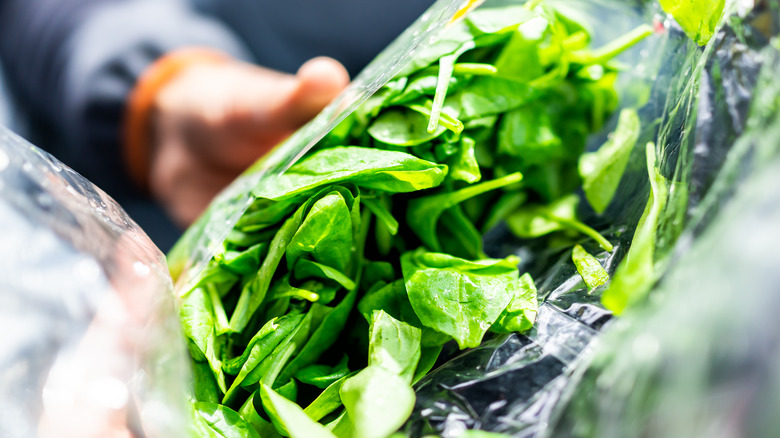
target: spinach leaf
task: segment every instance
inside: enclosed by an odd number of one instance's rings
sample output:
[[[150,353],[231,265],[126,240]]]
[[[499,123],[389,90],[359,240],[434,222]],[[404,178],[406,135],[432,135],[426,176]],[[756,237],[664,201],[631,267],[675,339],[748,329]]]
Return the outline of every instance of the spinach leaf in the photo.
[[[481,178],[481,173],[479,165],[476,158],[475,145],[475,141],[469,137],[463,137],[459,144],[458,153],[448,162],[449,168],[449,175],[452,179],[464,181],[470,184],[478,182]]]
[[[401,258],[402,268],[405,284],[411,305],[422,323],[450,336],[457,341],[461,349],[478,346],[486,332],[512,300],[518,279],[517,258],[512,257],[502,260],[487,259],[476,261],[470,261],[453,257],[446,254],[429,253],[419,248],[417,251],[405,253]]]
[[[587,252],[579,245],[575,245],[572,255],[573,261],[578,272],[590,291],[592,291],[605,284],[609,281],[609,276],[605,269],[600,264],[597,259]]]
[[[313,421],[318,421],[327,415],[333,412],[337,409],[342,406],[340,394],[340,389],[347,377],[342,377],[342,378],[332,383],[308,406],[303,410]]]
[[[465,21],[474,34],[493,34],[510,32],[514,30],[521,24],[534,17],[535,15],[530,9],[523,5],[517,5],[495,8],[480,8],[470,13],[465,19]]]
[[[298,370],[315,362],[320,356],[324,352],[332,346],[345,326],[355,302],[357,293],[357,289],[353,289],[344,297],[340,303],[327,314],[298,354],[284,370],[280,376],[280,380],[285,381],[292,377]]]
[[[238,275],[246,275],[256,271],[259,268],[261,261],[267,253],[268,247],[268,242],[261,242],[243,251],[227,251],[214,257],[218,263],[227,270]]]
[[[287,432],[291,438],[335,438],[335,436],[323,426],[310,418],[303,411],[296,403],[290,401],[278,394],[264,383],[260,389],[263,406],[274,424],[281,432]]]
[[[434,251],[440,251],[441,247],[436,230],[436,226],[440,216],[448,209],[464,201],[487,192],[519,182],[522,178],[522,174],[516,173],[504,177],[469,186],[457,191],[413,199],[409,202],[407,210],[407,223],[427,246]]]
[[[222,403],[225,404],[234,399],[240,387],[247,387],[258,382],[271,366],[272,361],[267,359],[282,357],[289,354],[286,350],[297,333],[303,328],[307,332],[306,325],[311,321],[302,315],[290,315],[279,320],[278,324],[271,323],[270,327],[266,323],[265,335],[260,337],[245,350],[246,358],[243,362],[239,371],[230,388],[226,393]]]
[[[355,283],[349,278],[341,272],[329,266],[307,260],[299,260],[293,271],[296,279],[299,280],[314,277],[322,279],[327,279],[332,280],[349,291],[355,287]]]
[[[511,111],[507,112],[502,119],[498,135],[498,153],[514,156],[522,160],[526,164],[536,164],[545,163],[563,157],[566,152],[563,148],[561,138],[557,136],[550,117],[541,103],[533,103]]]
[[[195,417],[196,427],[200,436],[205,436],[219,438],[260,438],[260,436],[251,425],[241,418],[239,414],[227,407],[213,403],[197,402],[194,406],[196,413]]]
[[[276,431],[272,424],[261,417],[258,412],[258,409],[262,410],[262,405],[260,399],[260,392],[258,389],[249,397],[241,407],[238,412],[241,417],[254,428],[261,438],[279,438],[281,437]]]
[[[701,46],[705,45],[712,37],[723,15],[725,0],[660,0],[661,7],[668,13],[671,14],[689,37]]]
[[[592,238],[605,250],[611,252],[613,248],[612,244],[596,231],[576,219],[576,210],[580,198],[573,194],[560,199],[549,205],[529,205],[522,208],[507,218],[507,224],[512,232],[517,236],[523,238],[534,238],[565,229],[573,230],[584,234]]]
[[[350,211],[342,195],[338,191],[333,191],[315,202],[289,242],[286,252],[286,257],[288,268],[292,268],[300,258],[307,254],[320,264],[331,267],[340,272],[346,272],[352,258],[353,238],[353,229]]]
[[[294,215],[288,218],[276,234],[270,244],[268,254],[253,279],[243,287],[237,304],[229,323],[233,332],[241,332],[249,322],[249,320],[264,300],[274,273],[279,264],[290,241],[293,237],[301,223],[305,205],[300,207]]]
[[[226,385],[220,357],[223,344],[217,337],[214,316],[209,296],[202,288],[196,288],[180,299],[180,318],[185,336],[189,339],[189,349],[195,361],[207,361],[213,373],[219,388],[222,392],[226,392]]]
[[[348,367],[348,358],[345,354],[340,362],[332,367],[325,365],[318,364],[308,366],[296,372],[294,377],[303,383],[315,386],[321,389],[325,389],[333,383],[342,379],[351,373]]]
[[[364,369],[354,376],[346,380],[342,386],[340,392],[341,398],[352,426],[351,437],[356,438],[384,438],[390,435],[402,426],[411,413],[414,406],[415,396],[410,384],[405,379],[377,365],[372,365]]]
[[[252,193],[257,197],[279,200],[290,198],[328,184],[349,181],[360,187],[376,189],[392,193],[412,192],[438,186],[443,181],[448,167],[423,160],[406,153],[371,148],[355,147],[336,147],[318,151],[294,165],[288,171],[256,188]]]
[[[374,310],[371,316],[371,322],[369,332],[369,351],[368,366],[376,365],[411,382],[418,364],[421,352],[421,330],[394,318],[382,310]]]
[[[519,107],[542,97],[544,93],[542,89],[507,78],[496,76],[484,76],[474,79],[469,87],[457,94],[461,108],[461,119],[469,120],[502,113]]]
[[[586,198],[597,213],[603,213],[611,201],[622,177],[632,151],[639,136],[640,128],[639,118],[635,110],[626,109],[621,111],[617,127],[608,140],[598,151],[581,155],[579,163],[579,172],[583,180],[583,188]]]
[[[533,281],[530,275],[527,273],[520,277],[515,288],[513,297],[508,305],[501,313],[498,319],[491,328],[491,331],[501,333],[523,332],[531,328],[536,318],[538,310],[537,297],[537,290]]]
[[[428,130],[428,121],[423,115],[416,111],[412,111],[405,109],[396,109],[395,108],[383,112],[371,125],[367,131],[375,140],[388,144],[407,147],[419,145],[430,141],[440,136],[446,131],[446,127],[438,127],[433,130]]]
[[[638,224],[630,246],[625,258],[618,267],[613,277],[611,285],[602,296],[602,302],[606,308],[619,315],[628,307],[642,299],[646,294],[655,279],[653,270],[654,264],[655,241],[659,218],[668,196],[667,180],[660,174],[655,164],[655,145],[649,142],[646,147],[647,165],[650,180],[651,192],[644,212]]]

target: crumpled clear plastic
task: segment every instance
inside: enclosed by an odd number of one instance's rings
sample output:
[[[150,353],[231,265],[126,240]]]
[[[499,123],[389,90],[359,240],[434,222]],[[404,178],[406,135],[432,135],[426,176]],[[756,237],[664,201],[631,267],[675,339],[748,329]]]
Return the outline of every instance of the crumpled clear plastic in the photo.
[[[186,353],[173,302],[172,286],[163,255],[118,205],[101,190],[45,152],[39,150],[0,125],[0,304],[0,436],[7,438],[51,437],[182,436],[187,372]]]
[[[542,255],[528,264],[539,284],[541,306],[537,323],[530,333],[499,338],[453,359],[417,385],[418,404],[406,431],[413,436],[434,433],[453,438],[472,428],[523,436],[623,437],[628,436],[775,436],[778,429],[778,329],[773,313],[777,303],[778,273],[777,244],[777,152],[780,147],[780,83],[778,79],[778,7],[767,2],[740,16],[732,16],[706,48],[698,48],[667,20],[668,40],[655,48],[659,69],[647,103],[640,112],[645,128],[638,144],[653,140],[658,146],[662,174],[672,182],[656,240],[656,272],[662,281],[639,310],[615,319],[600,305],[598,292],[589,295],[566,252],[557,259]],[[634,155],[611,208],[606,213],[616,228],[610,239],[621,242],[613,255],[598,256],[610,275],[624,255],[647,198],[648,177]],[[494,254],[539,254],[533,247],[527,247],[494,229]]]

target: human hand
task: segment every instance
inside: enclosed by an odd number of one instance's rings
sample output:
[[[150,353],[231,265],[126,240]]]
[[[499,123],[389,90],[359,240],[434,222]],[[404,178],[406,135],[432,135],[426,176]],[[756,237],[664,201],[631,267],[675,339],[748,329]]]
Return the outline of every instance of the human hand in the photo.
[[[152,194],[179,226],[186,227],[202,213],[216,194],[257,159],[321,111],[349,82],[348,74],[342,65],[331,58],[315,58],[302,65],[295,76],[236,61],[196,64],[187,67],[164,86],[156,96],[151,113],[152,149],[148,184]]]

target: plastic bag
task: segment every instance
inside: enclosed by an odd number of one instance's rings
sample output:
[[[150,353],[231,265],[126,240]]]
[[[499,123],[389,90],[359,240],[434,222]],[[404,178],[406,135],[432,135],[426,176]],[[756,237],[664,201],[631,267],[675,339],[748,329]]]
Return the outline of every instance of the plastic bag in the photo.
[[[0,345],[0,435],[7,437],[57,436],[62,437],[150,436],[182,436],[187,369],[184,345],[173,304],[172,285],[162,253],[109,196],[54,158],[0,126],[0,303],[0,328],[4,336]]]
[[[661,277],[669,266],[680,263],[651,295],[650,308],[626,315],[615,322],[599,303],[598,294],[588,294],[567,253],[550,267],[549,258],[533,264],[541,278],[540,297],[545,299],[534,331],[528,335],[502,338],[457,358],[418,385],[418,414],[410,423],[408,432],[458,436],[464,429],[476,428],[520,436],[719,436],[770,435],[776,430],[777,390],[777,332],[769,314],[776,303],[777,265],[769,256],[777,230],[767,169],[761,183],[752,181],[757,167],[777,153],[777,46],[769,43],[769,38],[778,34],[778,8],[764,5],[742,18],[733,15],[707,47],[701,50],[672,28],[666,45],[658,51],[660,68],[647,104],[640,113],[644,122],[660,121],[642,136],[658,143],[662,173],[671,182],[666,206],[658,228],[655,273]],[[624,224],[622,246],[628,245],[647,196],[647,172],[635,171],[625,175],[618,193],[617,208],[606,213]],[[519,248],[498,232],[499,251],[533,252],[533,248]],[[610,274],[623,254],[600,259]],[[602,331],[608,336],[588,371]],[[737,249],[738,240],[756,241],[756,247]],[[744,251],[751,254],[735,264],[732,257]],[[737,190],[750,199],[729,200]],[[740,289],[755,284],[750,295],[742,296]],[[753,305],[734,310],[744,300],[755,300]],[[729,216],[718,217],[728,205]]]
[[[657,279],[666,271],[670,262],[684,256],[697,236],[703,232],[728,198],[730,183],[717,183],[719,177],[742,165],[742,157],[728,157],[736,139],[743,134],[758,71],[763,61],[757,50],[768,42],[748,19],[733,18],[704,50],[695,44],[652,2],[560,0],[550,2],[591,26],[597,42],[607,41],[640,23],[652,24],[665,34],[619,58],[628,67],[617,83],[622,107],[640,106],[643,130],[611,207],[601,217],[588,210],[579,211],[586,222],[600,229],[609,224],[608,237],[617,244],[614,253],[600,252],[595,246],[587,247],[612,274],[625,256],[648,199],[649,181],[643,145],[654,141],[661,176],[667,181],[667,202],[658,223],[653,272]],[[476,349],[451,358],[416,385],[417,405],[403,432],[414,437],[431,433],[454,438],[468,429],[480,429],[522,436],[540,436],[551,433],[565,406],[589,363],[591,351],[602,332],[611,330],[612,315],[600,304],[602,289],[589,293],[571,261],[571,252],[542,249],[511,237],[501,226],[486,235],[486,251],[490,256],[520,255],[524,262],[521,269],[531,272],[539,285],[539,297],[543,302],[534,328],[529,334],[495,337]],[[173,252],[170,259],[177,290],[189,290],[191,281],[203,269],[250,202],[250,189],[285,169],[404,65],[407,54],[447,24],[462,2],[440,2],[374,63],[343,97],[225,191]],[[617,121],[613,120],[588,142],[592,150],[600,145]],[[482,6],[524,2],[492,1]]]

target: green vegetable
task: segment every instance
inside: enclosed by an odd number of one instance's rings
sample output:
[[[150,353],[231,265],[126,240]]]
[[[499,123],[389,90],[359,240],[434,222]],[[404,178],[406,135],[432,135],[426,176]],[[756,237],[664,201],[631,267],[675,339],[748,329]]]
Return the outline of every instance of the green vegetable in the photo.
[[[404,379],[381,366],[373,365],[366,368],[346,381],[341,388],[340,394],[352,427],[350,436],[357,438],[374,438],[387,437],[398,429],[406,420],[411,413],[414,406],[415,396],[410,384]]]
[[[496,321],[491,328],[491,331],[502,333],[523,332],[531,328],[535,320],[538,311],[537,298],[537,289],[530,275],[526,273],[520,277],[514,290],[514,295],[508,305],[501,313]]]
[[[646,147],[647,167],[650,179],[651,190],[647,205],[637,227],[627,255],[616,271],[610,286],[602,296],[602,302],[606,308],[620,315],[625,309],[645,296],[655,279],[653,268],[654,264],[655,238],[658,226],[658,219],[661,212],[666,203],[668,192],[667,181],[658,171],[655,165],[655,145],[649,142]]]
[[[578,272],[590,291],[592,291],[605,284],[609,281],[609,276],[605,269],[600,264],[597,259],[583,249],[581,245],[576,245],[573,250],[572,255],[572,259]]]
[[[640,126],[639,119],[635,110],[628,109],[621,112],[616,130],[612,133],[610,138],[598,151],[581,155],[579,163],[579,171],[583,181],[583,188],[586,198],[597,213],[603,213],[611,201],[614,195],[627,164],[631,153],[639,136]]]
[[[635,113],[625,110],[611,139],[598,152],[582,157],[588,135],[598,131],[618,106],[614,85],[618,72],[611,59],[649,34],[644,26],[593,50],[586,29],[539,0],[521,6],[483,7],[447,27],[430,45],[420,47],[402,72],[386,84],[282,174],[245,188],[240,198],[221,200],[173,251],[170,263],[178,275],[188,264],[186,258],[212,230],[221,230],[226,219],[237,219],[222,241],[208,244],[216,252],[204,270],[189,281],[180,296],[181,319],[194,364],[192,400],[202,411],[194,426],[202,436],[224,436],[377,438],[392,436],[408,418],[416,402],[412,385],[432,370],[448,342],[462,349],[479,346],[488,331],[495,333],[524,332],[533,326],[538,308],[536,288],[530,275],[518,271],[519,258],[491,259],[483,253],[483,234],[504,222],[512,233],[552,252],[570,251],[580,233],[593,238],[608,251],[612,244],[577,216],[579,188],[598,211],[609,203],[622,176],[639,128]],[[230,212],[246,208],[239,219]]]
[[[411,305],[423,324],[449,336],[456,340],[460,348],[478,347],[484,335],[513,298],[519,276],[517,266],[519,260],[513,256],[503,260],[486,259],[474,262],[438,253],[430,253],[420,249],[402,255],[401,262],[405,284]]]
[[[266,385],[261,385],[261,394],[263,406],[277,428],[280,432],[285,431],[293,438],[334,438],[335,436],[323,426],[318,423],[307,416],[301,408],[296,404],[279,395]]]
[[[660,4],[666,12],[673,16],[683,29],[687,35],[699,45],[705,45],[713,35],[723,15],[725,0],[660,0]]]
[[[196,429],[199,436],[219,438],[261,438],[254,428],[234,411],[227,407],[213,403],[197,402],[194,406],[196,413],[193,427]]]

